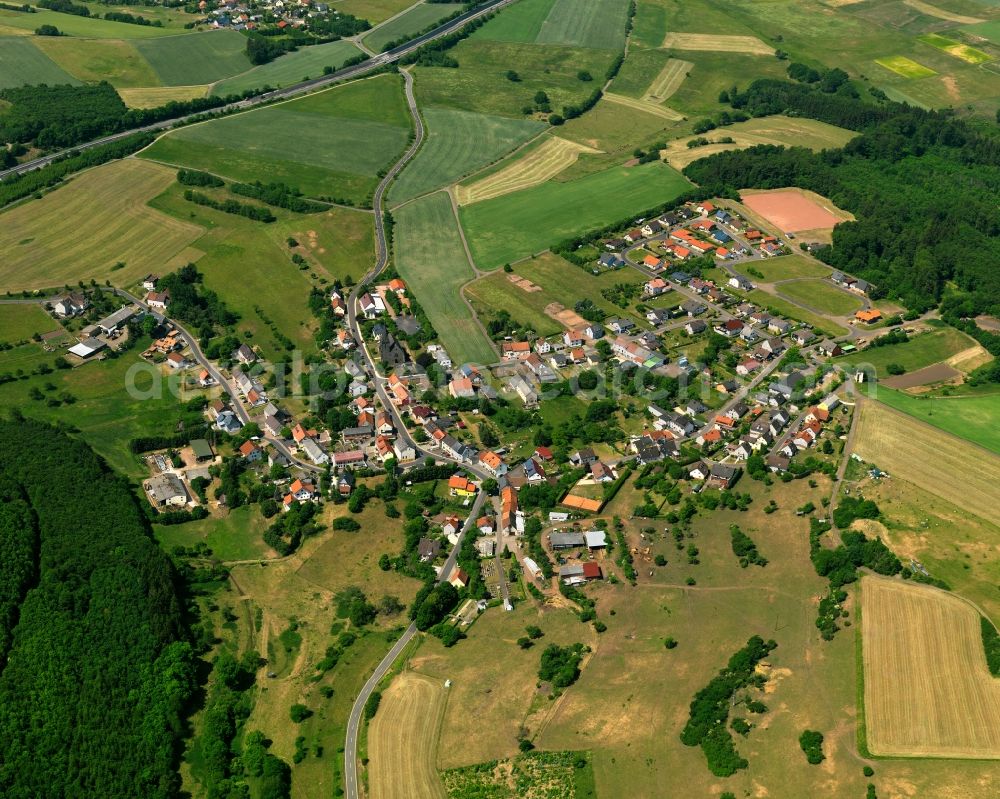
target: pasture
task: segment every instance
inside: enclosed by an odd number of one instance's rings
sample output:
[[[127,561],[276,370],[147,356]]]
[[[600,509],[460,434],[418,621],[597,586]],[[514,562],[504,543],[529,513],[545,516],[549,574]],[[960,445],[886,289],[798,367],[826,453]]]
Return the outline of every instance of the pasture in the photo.
[[[773,55],[774,49],[755,36],[723,35],[696,33],[682,33],[670,32],[665,37],[661,46],[665,49],[739,53],[757,55]]]
[[[421,198],[399,208],[395,213],[394,248],[397,269],[427,313],[443,344],[456,364],[468,362],[488,364],[498,360],[492,344],[478,324],[461,294],[460,287],[473,278],[474,274],[467,257],[448,193],[439,192]]]
[[[1000,440],[995,431],[995,416],[998,405],[998,395],[992,395],[987,402],[971,403],[962,411],[961,399],[911,400],[929,407],[939,406],[942,414],[949,414],[953,425],[968,437],[974,436],[977,429],[986,430],[985,437],[966,441],[953,432],[938,430],[909,413],[910,408],[893,409],[900,406],[893,400],[907,396],[880,387],[879,402],[865,401],[860,407],[854,446],[856,452],[864,459],[877,464],[896,478],[906,480],[921,489],[984,519],[995,525],[1000,524],[1000,487],[994,477],[1000,469]],[[961,480],[944,480],[945,475],[962,475]],[[977,468],[968,468],[967,464],[977,464]],[[969,414],[967,423],[964,414]]]
[[[955,357],[964,355],[969,350],[982,351],[981,347],[967,335],[951,327],[947,327],[938,330],[913,336],[908,342],[866,349],[852,355],[844,356],[839,360],[853,364],[866,364],[874,367],[879,378],[889,377],[886,369],[887,365],[892,363],[901,365],[906,372],[913,372],[940,362],[946,362]]]
[[[829,335],[836,336],[846,335],[848,331],[846,327],[833,322],[826,317],[812,312],[795,303],[759,289],[755,289],[746,295],[748,300],[765,308],[778,315],[802,322],[814,328],[818,336],[821,332]]]
[[[142,157],[187,167],[209,170],[229,178],[246,181],[282,181],[312,196],[345,198],[359,204],[366,202],[378,179],[376,173],[394,160],[404,149],[411,129],[399,77],[387,75],[351,83],[289,102],[185,127],[161,137],[142,153]]]
[[[74,84],[80,82],[67,72],[35,46],[36,39],[29,39],[25,37],[0,37],[0,89],[13,88],[23,85],[43,82],[50,84]]]
[[[982,51],[962,43],[937,34],[932,33],[917,37],[920,41],[945,52],[968,63],[979,64],[992,60],[992,56]]]
[[[556,136],[546,136],[541,143],[524,154],[514,158],[509,164],[472,183],[456,187],[455,194],[457,202],[461,205],[467,205],[519,191],[545,183],[576,162],[582,153],[594,153],[596,150]]]
[[[1000,45],[1000,20],[980,23],[964,27],[961,29],[963,33],[970,34],[975,37],[984,39],[995,45]]]
[[[533,44],[552,10],[555,0],[519,0],[514,6],[497,15],[471,35],[472,40]]]
[[[136,42],[124,40],[81,39],[66,37],[37,37],[34,41],[35,45],[64,70],[83,82],[95,82],[106,80],[117,88],[129,89],[158,85],[159,79],[137,48]]]
[[[368,20],[372,25],[376,25],[383,21],[400,13],[413,5],[413,0],[337,0],[332,7],[337,11]]]
[[[411,672],[405,672],[395,678],[384,692],[376,716],[370,723],[368,732],[369,782],[371,799],[444,799],[446,795],[435,765],[439,730],[449,695],[442,680],[428,678]]]
[[[523,0],[500,14],[473,34],[471,38],[486,41],[546,45],[562,45],[582,48],[618,50],[624,45],[627,5],[626,0]]]
[[[256,506],[244,506],[229,511],[221,516],[211,516],[181,525],[153,525],[154,538],[168,553],[175,546],[191,547],[203,542],[212,549],[212,557],[226,561],[273,557],[275,553],[267,546],[262,537],[262,532],[271,523],[265,520]]]
[[[393,185],[389,193],[390,203],[396,204],[449,184],[502,158],[515,148],[545,129],[544,123],[533,120],[518,120],[451,109],[428,108],[422,112],[427,129],[427,137],[415,159],[408,165]]]
[[[572,140],[589,147],[604,151],[607,155],[599,156],[592,154],[585,156],[559,176],[559,181],[579,177],[581,171],[590,172],[621,163],[631,157],[638,142],[648,147],[650,143],[662,141],[675,134],[675,130],[680,123],[671,117],[672,111],[667,116],[658,112],[664,107],[618,96],[618,102],[609,94],[605,94],[595,107],[583,115],[569,121],[560,128],[560,137]],[[628,100],[630,104],[623,104],[621,100]]]
[[[0,214],[0,249],[5,253],[0,271],[0,291],[44,288],[94,279],[103,282],[109,278],[125,286],[151,271],[160,272],[194,259],[188,248],[204,231],[199,225],[166,216],[145,204],[174,182],[174,170],[132,158],[110,163],[79,174],[62,187],[29,204],[19,206]],[[111,271],[117,262],[125,263],[123,269]]]
[[[683,176],[660,161],[630,168],[616,167],[564,183],[551,182],[461,208],[461,220],[476,263],[482,268],[494,268],[541,251],[568,237],[624,219],[653,207],[668,203],[688,188],[689,184]]]
[[[813,279],[803,279],[783,283],[775,289],[786,298],[818,313],[836,316],[846,316],[851,315],[862,307],[862,302],[859,297],[835,286],[827,280]]]
[[[31,35],[35,29],[44,24],[55,25],[64,35],[92,39],[132,39],[139,40],[161,38],[177,35],[177,31],[166,27],[145,26],[128,24],[91,17],[85,17],[38,8],[35,13],[28,14],[0,9],[0,33],[7,35]]]
[[[394,41],[412,37],[429,26],[453,14],[457,8],[449,4],[433,4],[420,2],[415,4],[409,9],[365,35],[362,40],[365,46],[376,52],[382,51],[385,46]]]
[[[830,276],[831,269],[817,260],[800,255],[791,255],[775,258],[765,259],[748,265],[765,277],[756,279],[766,282],[772,282],[792,279],[809,278],[821,278]],[[737,264],[732,267],[740,272],[744,272],[747,264]]]
[[[359,48],[351,42],[342,40],[324,44],[305,47],[282,56],[269,63],[256,66],[246,71],[218,81],[211,87],[211,95],[224,96],[267,86],[278,88],[294,84],[308,78],[314,78],[321,75],[325,67],[340,68],[347,60],[361,53]]]
[[[465,291],[478,310],[493,312],[506,311],[517,324],[534,329],[539,335],[548,336],[564,331],[566,325],[555,316],[563,308],[572,309],[577,301],[589,299],[610,317],[619,316],[639,318],[602,297],[601,290],[619,283],[640,284],[644,280],[638,271],[632,270],[604,272],[596,276],[553,254],[547,253],[533,259],[519,263],[512,274],[499,271],[481,278],[468,285]],[[525,280],[541,290],[527,291],[511,279],[513,277]]]
[[[252,67],[245,53],[246,38],[234,30],[219,30],[182,35],[176,35],[157,40],[137,43],[138,50],[148,62],[162,84],[169,86],[185,86],[206,84],[241,73]]]
[[[154,108],[173,101],[184,101],[206,96],[209,88],[206,84],[201,86],[150,87],[140,88],[117,88],[118,93],[129,108]]]
[[[36,334],[44,334],[61,329],[59,323],[50,316],[39,304],[31,303],[20,305],[0,305],[0,333],[3,337],[3,342],[11,344],[29,340]]]
[[[868,749],[879,756],[970,758],[1000,758],[1000,728],[995,722],[1000,713],[1000,682],[988,672],[980,631],[980,615],[972,605],[952,594],[932,587],[866,575],[860,585],[863,652],[865,719]]]

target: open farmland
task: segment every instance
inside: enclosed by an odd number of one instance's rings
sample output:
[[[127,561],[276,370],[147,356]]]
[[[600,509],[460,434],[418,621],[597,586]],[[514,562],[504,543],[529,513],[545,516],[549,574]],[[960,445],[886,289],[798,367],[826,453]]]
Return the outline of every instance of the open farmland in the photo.
[[[79,39],[67,37],[37,37],[35,44],[59,66],[79,80],[89,82],[107,81],[117,88],[133,88],[159,85],[159,79],[137,48],[137,42],[123,40]]]
[[[779,232],[797,232],[828,228],[832,229],[836,224],[849,216],[815,194],[811,193],[807,194],[797,189],[755,192],[747,191],[741,192],[741,200],[743,204],[778,228]],[[848,134],[843,143],[854,137]]]
[[[25,37],[1,37],[0,42],[0,89],[11,88],[41,82],[52,84],[78,83],[77,79],[64,70],[36,47],[34,41]]]
[[[468,205],[543,184],[576,162],[581,154],[598,152],[594,149],[554,136],[546,136],[540,145],[515,158],[506,166],[470,184],[456,187],[455,194],[457,202],[461,205]]]
[[[435,766],[437,735],[444,713],[448,695],[444,682],[409,672],[405,672],[395,678],[383,694],[377,714],[370,724],[368,733],[369,759],[369,780],[372,799],[444,799],[446,794]]]
[[[474,32],[470,38],[474,40],[519,43],[534,43],[542,27],[552,10],[555,0],[518,0],[513,7],[497,15],[486,24]]]
[[[990,454],[984,446],[1000,453],[1000,441],[994,432],[998,396],[994,395],[991,403],[980,407],[979,419],[972,415],[965,429],[965,435],[974,435],[976,428],[986,429],[992,437],[983,440],[982,447],[961,439],[957,435],[939,430],[912,416],[889,407],[881,402],[864,401],[860,408],[855,437],[855,451],[864,459],[877,464],[896,478],[905,480],[994,524],[1000,524],[1000,487],[994,477],[1000,472],[1000,455]],[[946,413],[962,414],[962,399],[944,399],[936,400],[912,400],[923,405],[941,405]],[[963,475],[960,481],[941,479],[946,475]],[[892,390],[881,388],[878,393],[883,397]],[[961,425],[961,416],[954,416],[953,422]],[[976,468],[968,468],[968,464],[977,464]]]
[[[929,16],[960,24],[969,25],[982,22],[982,19],[952,12],[944,8],[927,3],[920,0],[903,0],[904,3],[920,12]]]
[[[365,46],[374,51],[379,52],[392,42],[411,37],[442,19],[455,13],[457,7],[446,3],[433,4],[420,2],[415,4],[403,13],[370,32],[362,40]]]
[[[395,204],[451,183],[500,159],[516,147],[545,129],[545,124],[534,120],[519,120],[449,109],[430,108],[423,111],[428,135],[418,155],[406,168],[390,190],[390,201]]]
[[[278,88],[294,84],[308,78],[315,78],[322,74],[325,67],[340,68],[345,61],[360,54],[360,49],[351,42],[342,40],[324,44],[305,47],[282,56],[269,63],[256,66],[245,72],[218,81],[211,88],[211,95],[224,96],[267,86]]]
[[[146,41],[137,44],[139,51],[149,63],[163,85],[199,85],[213,82],[248,70],[252,67],[245,53],[246,37],[231,29],[173,36],[153,41]]]
[[[404,11],[413,5],[414,0],[336,0],[335,8],[342,13],[350,14],[354,16],[368,20],[373,26]]]
[[[686,179],[661,161],[631,168],[616,167],[565,183],[552,182],[461,208],[461,219],[476,262],[482,268],[494,268],[541,251],[560,240],[625,218],[653,207],[668,203],[688,188]]]
[[[875,63],[905,78],[922,78],[932,76],[936,74],[934,70],[904,56],[896,55],[875,59]]]
[[[772,55],[775,50],[756,37],[748,36],[721,35],[697,33],[678,33],[670,32],[666,36],[661,47],[668,49],[741,53],[759,55]]]
[[[919,40],[971,64],[978,64],[993,60],[990,55],[973,47],[937,34],[927,34],[919,37]]]
[[[859,297],[835,286],[827,280],[813,279],[803,279],[783,283],[776,287],[776,291],[786,298],[816,312],[837,316],[847,316],[862,308],[863,303]]]
[[[497,357],[492,345],[476,321],[461,295],[460,287],[475,276],[466,255],[448,192],[438,192],[402,206],[395,214],[394,237],[397,269],[427,313],[443,344],[456,364],[470,361],[485,364],[494,362]]]
[[[587,154],[555,179],[562,181],[569,180],[611,166],[616,166],[632,158],[637,141],[646,144],[665,140],[675,134],[674,130],[682,124],[669,109],[650,103],[643,102],[619,95],[614,97],[606,93],[595,107],[583,115],[569,121],[559,128],[559,136],[602,151],[603,155]],[[667,114],[659,113],[666,110]]]
[[[203,86],[151,87],[126,89],[118,88],[119,95],[129,108],[154,108],[175,101],[185,101],[206,96],[209,86]]]
[[[126,159],[101,166],[77,176],[65,186],[32,203],[14,208],[0,215],[0,249],[5,253],[0,270],[0,291],[51,287],[94,279],[100,282],[113,277],[116,283],[128,284],[147,273],[181,265],[192,258],[184,251],[204,232],[198,225],[169,217],[148,207],[146,203],[169,186],[174,181],[174,170],[135,159]],[[126,264],[121,270],[111,271],[117,261]],[[87,219],[89,224],[81,225],[80,219]]]
[[[913,372],[940,362],[945,362],[970,350],[983,350],[976,342],[965,334],[953,328],[948,327],[914,336],[908,342],[867,349],[839,359],[847,363],[870,365],[874,367],[879,378],[889,377],[886,368],[888,364],[900,364],[906,372]]]
[[[749,301],[756,303],[777,315],[802,322],[814,328],[818,335],[821,332],[835,336],[847,335],[848,331],[846,327],[831,321],[825,316],[810,311],[793,302],[766,292],[761,289],[755,289],[746,295]]]
[[[0,334],[4,343],[14,343],[28,340],[37,334],[43,334],[58,330],[60,326],[40,305],[32,303],[23,305],[0,305]]]
[[[630,108],[652,114],[671,122],[676,122],[683,119],[683,115],[665,106],[660,105],[658,101],[644,98],[640,99],[631,98],[626,96],[608,92],[604,94],[604,99],[610,102]]]
[[[995,45],[1000,45],[1000,20],[994,20],[964,27],[961,31],[978,38],[984,39]]]
[[[538,45],[569,45],[588,48],[619,49],[624,43],[628,0],[556,0],[543,23],[535,40]]]
[[[282,181],[310,195],[344,198],[359,204],[366,202],[378,179],[376,173],[394,160],[405,146],[411,129],[399,77],[386,75],[351,83],[295,100],[186,127],[161,137],[142,153],[143,157],[177,165],[208,170],[236,180]]]
[[[988,670],[980,634],[980,615],[974,607],[953,594],[932,587],[866,575],[861,582],[865,718],[868,749],[874,754],[884,756],[971,758],[1000,758],[1000,682]]]
[[[85,17],[38,8],[35,13],[29,14],[0,9],[0,34],[31,35],[35,29],[44,24],[56,26],[63,34],[68,36],[98,39],[150,39],[167,37],[178,35],[176,30],[165,27],[144,26],[128,24],[91,17]]]
[[[690,61],[670,58],[661,71],[649,86],[642,98],[646,102],[660,103],[672,96],[677,90],[686,78],[693,65]]]

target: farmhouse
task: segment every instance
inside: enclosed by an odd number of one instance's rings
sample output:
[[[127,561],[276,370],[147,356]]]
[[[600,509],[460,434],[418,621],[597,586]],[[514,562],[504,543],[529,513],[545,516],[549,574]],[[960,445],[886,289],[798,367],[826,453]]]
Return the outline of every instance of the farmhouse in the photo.
[[[146,297],[146,304],[151,308],[158,310],[165,310],[169,304],[170,300],[170,296],[169,292],[160,292],[150,291]]]
[[[159,508],[170,506],[182,506],[187,504],[188,499],[186,491],[180,477],[172,473],[163,473],[152,477],[144,482],[144,488],[153,506]]]
[[[58,298],[53,305],[53,310],[57,316],[65,318],[75,316],[85,310],[89,307],[89,302],[83,294],[78,292],[72,292]]]

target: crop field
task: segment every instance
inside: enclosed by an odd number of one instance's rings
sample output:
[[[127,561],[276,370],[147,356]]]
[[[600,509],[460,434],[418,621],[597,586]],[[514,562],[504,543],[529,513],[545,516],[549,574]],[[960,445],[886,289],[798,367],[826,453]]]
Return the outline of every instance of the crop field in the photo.
[[[148,39],[176,36],[178,31],[163,27],[146,26],[127,24],[90,17],[84,17],[38,8],[35,13],[29,14],[0,9],[0,33],[7,35],[31,35],[35,29],[44,24],[54,25],[65,35],[69,36],[98,39]]]
[[[970,350],[976,351],[982,349],[975,341],[960,331],[949,327],[915,336],[905,343],[888,345],[882,347],[865,349],[853,355],[843,356],[840,360],[855,364],[865,363],[874,367],[879,378],[887,377],[886,366],[891,363],[899,364],[909,373],[942,362],[946,362],[957,356],[961,356]]]
[[[382,76],[352,83],[289,102],[186,127],[163,136],[141,154],[145,158],[193,168],[206,169],[234,179],[282,181],[310,195],[340,197],[363,203],[377,182],[376,173],[392,161],[404,149],[411,128],[398,76]]]
[[[184,101],[207,96],[209,85],[201,86],[151,87],[126,89],[122,88],[117,88],[119,95],[129,108],[154,108],[173,101]]]
[[[610,102],[630,108],[652,114],[671,122],[675,122],[683,119],[683,115],[665,106],[659,105],[658,102],[652,100],[631,98],[626,96],[608,92],[604,94],[604,99]]]
[[[250,69],[251,65],[245,53],[246,39],[240,33],[230,30],[221,30],[184,35],[177,35],[155,41],[149,41],[138,44],[138,48],[164,85],[201,85],[232,76]]]
[[[743,53],[757,55],[770,55],[774,54],[774,48],[767,45],[758,38],[753,36],[744,36],[691,33],[677,33],[671,32],[666,35],[662,44],[663,49]]]
[[[973,17],[955,13],[943,8],[918,0],[903,0],[904,3],[922,13],[930,16],[964,25],[970,25],[983,22],[981,18]]]
[[[782,295],[791,300],[817,312],[839,316],[851,315],[862,307],[862,302],[859,297],[837,287],[825,280],[805,279],[781,284],[777,289]]]
[[[185,249],[204,232],[201,227],[179,219],[173,219],[147,207],[146,203],[174,181],[174,170],[135,159],[125,159],[90,170],[74,178],[65,186],[29,204],[16,207],[0,215],[0,249],[5,253],[0,271],[0,291],[51,287],[95,279],[101,282],[112,277],[117,283],[128,284],[150,271],[162,271],[170,265],[180,265],[191,258],[184,257]],[[119,271],[110,271],[118,261],[126,265]],[[81,226],[78,221],[85,218],[89,224]]]
[[[339,12],[353,15],[368,20],[373,26],[385,20],[402,12],[413,5],[414,0],[336,0],[334,8]]]
[[[42,82],[50,84],[75,84],[79,81],[64,70],[35,46],[34,40],[20,37],[1,37],[0,42],[0,89],[17,87],[22,85]]]
[[[910,408],[903,405],[901,413],[895,399],[907,396],[880,387],[879,402],[863,402],[855,436],[855,449],[862,458],[877,464],[896,478],[905,480],[994,524],[1000,524],[1000,486],[994,478],[1000,468],[1000,438],[994,429],[999,396],[993,395],[977,405],[961,399],[910,400],[928,407],[940,407],[962,433],[943,432],[909,414]],[[961,480],[943,480],[943,475],[963,475]],[[976,437],[976,429],[986,429],[986,436]],[[958,438],[962,434],[974,440],[976,444]],[[977,463],[977,469],[966,468],[969,463]],[[999,454],[992,456],[984,447]],[[937,425],[939,420],[931,419]]]
[[[649,86],[641,99],[647,102],[661,103],[670,98],[677,90],[686,78],[693,65],[690,61],[679,59],[670,58],[661,71]]]
[[[746,295],[749,301],[756,303],[778,315],[802,322],[814,328],[818,336],[821,331],[832,336],[840,336],[848,333],[847,328],[831,321],[826,317],[812,312],[792,302],[766,292],[760,289],[755,289]]]
[[[389,191],[390,202],[396,204],[449,184],[504,157],[509,152],[545,129],[544,123],[534,120],[520,120],[449,109],[428,108],[422,111],[428,131],[427,137],[417,156],[406,168]]]
[[[470,38],[474,40],[517,43],[534,43],[542,27],[552,10],[555,0],[519,0],[514,6],[497,15],[486,24],[473,33]]]
[[[1000,758],[1000,728],[995,722],[1000,713],[1000,681],[992,676],[987,667],[980,632],[980,615],[974,607],[955,595],[931,587],[895,580],[866,576],[861,580],[862,630],[865,688],[864,693],[867,743],[872,754],[886,756],[968,758]]]
[[[624,44],[627,7],[627,0],[556,0],[535,39],[536,43],[546,45],[561,45],[618,50]]]
[[[937,74],[934,70],[904,56],[897,55],[897,56],[886,57],[875,59],[875,63],[905,78],[924,78]]]
[[[368,736],[370,796],[374,799],[443,799],[446,795],[435,765],[438,733],[448,699],[448,692],[443,682],[409,672],[405,672],[395,678],[384,692],[375,718],[370,723]]]
[[[427,313],[448,353],[456,364],[471,362],[485,364],[493,363],[497,356],[492,344],[477,323],[461,295],[460,287],[474,277],[463,246],[461,236],[447,192],[440,192],[419,199],[398,209],[395,215],[394,245],[397,268]]]
[[[993,60],[990,55],[973,47],[937,34],[928,34],[918,37],[919,40],[971,64],[978,64]]]
[[[602,296],[600,291],[619,283],[641,283],[644,278],[635,270],[602,273],[596,276],[553,254],[547,253],[535,259],[518,263],[514,273],[496,272],[474,281],[466,289],[466,293],[476,306],[495,312],[506,310],[519,325],[531,327],[540,335],[551,335],[563,331],[567,326],[555,317],[557,310],[552,304],[571,309],[580,300],[589,299],[610,316],[630,316],[625,311]],[[516,277],[527,281],[541,290],[527,291],[509,278]]]
[[[524,155],[516,158],[508,165],[489,175],[468,185],[455,187],[456,201],[461,205],[468,205],[543,184],[573,164],[582,153],[594,153],[596,150],[556,136],[548,136],[537,146]]]
[[[623,219],[631,215],[668,202],[683,192],[689,185],[684,177],[660,161],[630,168],[616,167],[565,183],[552,182],[462,208],[461,219],[475,259],[480,268],[494,268],[541,251],[570,236]]]
[[[380,27],[367,34],[362,41],[370,49],[379,52],[389,43],[404,38],[413,36],[438,21],[454,13],[457,7],[447,3],[442,4],[417,3],[408,10]]]
[[[81,81],[92,82],[106,80],[116,87],[131,88],[154,86],[160,83],[157,76],[137,48],[137,42],[124,40],[94,40],[65,37],[37,37],[34,44],[63,69]]]
[[[359,48],[351,42],[342,40],[324,44],[305,47],[282,56],[269,63],[256,66],[246,71],[216,82],[211,88],[211,95],[224,96],[266,86],[278,88],[294,84],[308,78],[315,78],[322,74],[324,67],[329,66],[336,70],[345,62],[361,52]]]

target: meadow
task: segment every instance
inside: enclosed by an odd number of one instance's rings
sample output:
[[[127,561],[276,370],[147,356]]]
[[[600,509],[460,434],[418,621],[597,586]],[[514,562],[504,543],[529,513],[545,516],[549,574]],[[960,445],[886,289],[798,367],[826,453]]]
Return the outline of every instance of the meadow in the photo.
[[[161,106],[173,101],[181,102],[206,96],[209,88],[206,84],[202,86],[187,86],[165,87],[158,86],[134,88],[117,88],[118,94],[129,108],[153,108]]]
[[[831,271],[829,267],[814,259],[798,255],[790,255],[776,258],[765,259],[748,264],[737,264],[732,267],[738,272],[745,273],[748,266],[763,276],[763,278],[753,277],[766,282],[772,282],[791,279],[828,277]]]
[[[220,30],[181,35],[136,43],[138,50],[148,62],[163,85],[200,85],[209,83],[241,73],[251,68],[251,64],[245,53],[246,39],[242,34],[232,30]]]
[[[748,300],[757,304],[769,310],[773,313],[784,317],[802,322],[813,328],[817,335],[827,334],[834,336],[846,335],[848,332],[847,328],[833,322],[824,316],[813,313],[792,302],[759,289],[755,289],[746,295]]]
[[[828,281],[815,279],[802,279],[781,284],[776,290],[789,299],[815,311],[836,316],[844,316],[851,315],[863,306],[860,298],[836,287]]]
[[[10,344],[27,341],[37,334],[41,335],[60,329],[60,325],[38,304],[31,303],[22,305],[0,305],[0,328],[4,342]],[[4,360],[10,360],[9,356],[4,356]],[[41,347],[32,347],[33,350]]]
[[[205,169],[236,180],[282,181],[312,196],[330,196],[364,204],[378,181],[377,172],[393,161],[403,151],[410,133],[410,122],[398,77],[386,75],[351,83],[289,102],[182,128],[166,135],[142,152],[142,157],[188,167]]]
[[[410,8],[390,21],[367,34],[362,40],[365,46],[376,52],[381,52],[385,46],[394,41],[412,37],[436,22],[454,13],[457,7],[446,3],[439,4],[417,3]]]
[[[496,352],[462,297],[460,287],[475,276],[465,251],[449,195],[444,191],[420,198],[401,207],[395,212],[394,247],[397,269],[427,313],[442,343],[455,364],[467,362],[487,364],[497,361]]]
[[[679,117],[666,107],[643,101],[635,101],[622,95],[606,93],[596,106],[585,114],[569,121],[559,129],[560,137],[574,141],[581,145],[608,153],[606,158],[585,158],[574,170],[567,170],[567,174],[572,174],[585,167],[590,171],[595,171],[602,166],[622,164],[623,159],[630,159],[637,145],[645,148],[674,136],[680,126]]]
[[[881,378],[889,376],[886,370],[887,364],[900,364],[906,372],[915,371],[939,362],[946,361],[956,355],[977,346],[976,342],[960,331],[949,327],[914,336],[908,342],[866,349],[852,355],[843,356],[838,360],[846,363],[871,365],[875,368],[877,376]]]
[[[476,40],[547,45],[566,45],[585,48],[619,50],[624,44],[627,7],[625,0],[528,0],[518,4],[492,20],[473,35]]]
[[[427,137],[415,159],[406,167],[389,191],[389,202],[396,204],[449,184],[504,157],[509,152],[545,129],[545,124],[535,120],[518,120],[451,109],[427,108],[422,112],[427,129]]]
[[[154,536],[163,549],[169,552],[176,546],[192,547],[200,543],[206,544],[212,551],[212,557],[225,561],[248,560],[273,556],[273,552],[262,539],[262,532],[270,523],[265,520],[256,506],[244,506],[229,511],[221,516],[210,516],[204,519],[179,525],[153,525]]]
[[[337,0],[335,7],[339,12],[367,19],[373,26],[404,11],[413,5],[413,0]]]
[[[0,35],[32,35],[34,30],[44,24],[52,25],[68,36],[98,39],[153,39],[177,35],[177,31],[169,28],[128,24],[89,17],[84,17],[38,8],[35,13],[29,14],[0,9]]]
[[[79,174],[62,187],[36,201],[10,209],[0,216],[0,248],[5,254],[0,272],[0,290],[37,289],[82,281],[114,279],[115,283],[128,284],[151,271],[161,271],[187,262],[195,257],[189,246],[203,233],[202,227],[185,220],[171,218],[148,207],[145,203],[166,189],[174,180],[174,170],[137,159],[124,159]],[[88,225],[80,226],[80,219],[88,219]],[[125,266],[113,269],[118,262]]]
[[[907,57],[898,55],[875,59],[875,63],[905,78],[922,78],[932,76],[936,74],[935,70],[929,68]]]
[[[217,96],[225,96],[267,86],[278,88],[294,84],[303,80],[320,76],[326,66],[338,69],[349,59],[360,54],[360,49],[351,42],[341,40],[324,44],[305,47],[280,57],[271,62],[254,67],[245,72],[219,80],[211,88],[211,94]]]
[[[75,84],[79,81],[68,73],[36,47],[33,40],[20,37],[0,37],[0,89],[11,88],[35,82],[44,82],[50,84]]]
[[[973,606],[954,595],[935,588],[868,575],[861,582],[866,743],[873,754],[883,756],[967,758],[995,758],[1000,756],[1000,730],[994,722],[1000,711],[1000,682],[990,674],[983,652],[979,614]]]
[[[136,42],[127,40],[81,39],[66,37],[37,37],[34,43],[46,55],[67,72],[83,82],[95,82],[106,80],[117,88],[133,88],[159,85],[159,81],[149,64],[139,51]]]
[[[574,235],[612,223],[655,206],[665,204],[686,190],[689,185],[684,177],[660,161],[630,168],[620,167],[609,169],[566,183],[552,182],[461,208],[461,220],[476,263],[482,268],[494,268],[544,250],[553,244]]]

